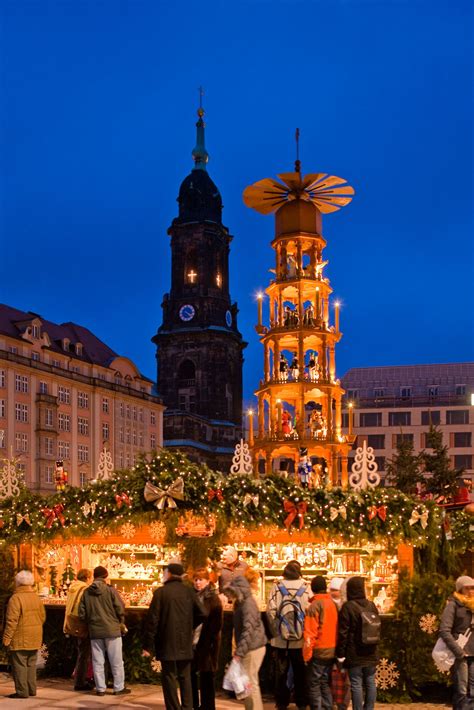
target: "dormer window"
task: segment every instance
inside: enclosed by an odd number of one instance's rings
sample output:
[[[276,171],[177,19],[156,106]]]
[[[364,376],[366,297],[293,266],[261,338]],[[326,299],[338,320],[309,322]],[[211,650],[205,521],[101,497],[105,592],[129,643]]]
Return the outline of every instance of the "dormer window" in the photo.
[[[120,373],[118,372],[116,372],[114,378],[115,384],[121,385],[122,383],[122,377]]]
[[[37,325],[33,325],[32,328],[32,334],[34,338],[39,339],[40,337],[40,327]]]
[[[62,343],[62,347],[64,351],[69,351],[70,341],[68,338],[63,338]]]
[[[76,355],[81,356],[82,356],[83,352],[83,347],[81,343],[76,343],[75,349]]]

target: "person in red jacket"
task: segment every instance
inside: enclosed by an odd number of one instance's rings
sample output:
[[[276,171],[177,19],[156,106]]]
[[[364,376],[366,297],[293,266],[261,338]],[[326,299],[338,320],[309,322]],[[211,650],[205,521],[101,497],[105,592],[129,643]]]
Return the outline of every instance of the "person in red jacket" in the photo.
[[[303,657],[307,667],[307,694],[311,710],[332,710],[333,703],[330,685],[330,679],[331,669],[334,662],[337,637],[338,613],[336,605],[331,597],[327,592],[326,581],[323,576],[315,576],[311,583],[311,588],[314,595],[306,613],[304,627],[304,634]]]

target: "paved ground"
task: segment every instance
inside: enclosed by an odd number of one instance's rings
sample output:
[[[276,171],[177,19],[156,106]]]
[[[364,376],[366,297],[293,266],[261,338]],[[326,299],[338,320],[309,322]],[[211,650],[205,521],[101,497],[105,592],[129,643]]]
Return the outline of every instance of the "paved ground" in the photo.
[[[132,685],[132,694],[118,698],[109,691],[105,697],[98,697],[91,693],[77,693],[72,690],[72,683],[62,680],[47,679],[38,681],[38,694],[36,698],[18,700],[5,697],[10,693],[14,692],[14,686],[10,676],[3,673],[0,676],[0,709],[37,708],[73,708],[83,710],[99,710],[104,707],[126,710],[164,710],[161,687],[148,685]],[[377,710],[408,710],[412,708],[416,710],[447,710],[448,706],[431,704],[418,703],[409,705],[376,704]],[[218,699],[217,704],[218,710],[236,710],[243,708],[243,704],[233,700]],[[269,701],[265,706],[265,710],[274,710],[274,704]],[[295,710],[295,706],[290,706],[291,710]]]

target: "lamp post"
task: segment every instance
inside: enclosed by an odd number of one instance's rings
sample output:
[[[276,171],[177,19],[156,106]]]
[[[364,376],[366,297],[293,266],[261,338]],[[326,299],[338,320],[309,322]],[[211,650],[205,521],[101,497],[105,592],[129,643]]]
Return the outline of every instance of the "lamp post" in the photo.
[[[257,293],[258,311],[258,327],[262,327],[263,315],[263,294],[260,292]]]
[[[349,412],[348,421],[348,435],[351,436],[353,435],[354,413],[353,408],[354,406],[352,402],[349,402],[348,405]]]
[[[253,416],[253,411],[254,410],[250,409],[247,411],[248,419],[248,437],[249,445],[253,447],[254,441]]]
[[[340,302],[336,301],[334,305],[335,313],[335,331],[339,333],[340,327]]]

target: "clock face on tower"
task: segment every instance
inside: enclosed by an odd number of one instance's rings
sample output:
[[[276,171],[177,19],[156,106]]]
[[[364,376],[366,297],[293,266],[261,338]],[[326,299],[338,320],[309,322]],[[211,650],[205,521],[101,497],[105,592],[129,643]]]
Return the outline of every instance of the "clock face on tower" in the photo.
[[[185,304],[180,308],[179,313],[181,320],[186,322],[192,320],[195,314],[195,310],[193,306],[189,304]]]
[[[232,323],[232,315],[230,311],[228,310],[227,309],[225,316],[226,323],[229,328],[231,327]]]

